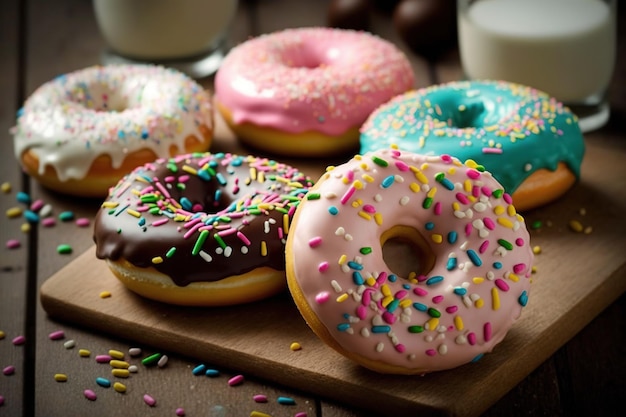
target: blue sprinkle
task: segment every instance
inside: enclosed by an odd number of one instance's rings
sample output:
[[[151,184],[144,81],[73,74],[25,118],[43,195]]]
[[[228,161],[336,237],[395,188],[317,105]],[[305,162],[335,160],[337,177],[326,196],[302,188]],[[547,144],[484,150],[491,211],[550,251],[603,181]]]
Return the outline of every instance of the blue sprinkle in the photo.
[[[184,197],[181,197],[180,202],[182,206],[185,210],[191,210],[193,206],[192,202],[186,197],[182,196]]]
[[[222,191],[218,189],[217,191],[216,189],[214,196],[214,200],[215,202],[219,202],[222,194]]]
[[[426,312],[428,309],[429,308],[425,305],[421,303],[417,302],[415,302],[414,304],[413,302],[413,307],[419,311]]]
[[[496,269],[501,269],[502,267],[502,263],[497,261],[493,263],[493,267]]]
[[[39,218],[38,214],[30,210],[26,210],[24,213],[24,216],[28,223],[37,223],[39,222]]]
[[[24,107],[23,107],[19,109],[18,110],[16,114],[17,118],[21,117],[24,113]]]
[[[451,181],[446,178],[442,178],[440,182],[444,188],[449,189],[447,190],[452,190],[454,189],[454,185]]]
[[[433,285],[439,283],[444,280],[444,277],[442,276],[434,276],[426,280],[426,285]]]
[[[63,211],[65,212],[61,212],[58,217],[62,221],[70,221],[74,219],[74,213],[71,211]]]
[[[121,139],[125,139],[126,134],[125,133],[125,132],[121,130],[119,131],[118,132],[118,138]]]
[[[277,402],[282,405],[295,405],[296,403],[296,402],[293,398],[280,396],[277,398]]]
[[[387,332],[391,331],[391,327],[387,325],[378,325],[376,326],[372,326],[371,330],[373,334],[374,333],[389,333]]]
[[[457,237],[458,237],[457,233],[454,231],[450,231],[447,236],[448,243],[453,244],[457,241]]]
[[[460,287],[458,287],[453,290],[453,291],[456,295],[463,296],[467,294],[467,289]]]
[[[231,161],[231,165],[237,167],[242,165],[243,163],[243,158],[239,156],[238,157],[234,159]]]
[[[339,211],[336,206],[330,206],[328,209],[329,213],[332,215],[337,215]]]
[[[435,225],[433,222],[427,222],[425,225],[425,229],[430,231],[434,229]]]
[[[228,183],[227,182],[221,173],[218,172],[216,175],[216,177],[220,185],[224,186]]]
[[[402,288],[405,290],[410,290],[411,288],[411,286],[410,285],[405,283],[405,284],[402,285]]]
[[[146,130],[145,127],[142,131],[141,136],[142,139],[147,139],[149,135],[148,134],[147,128]]]
[[[392,282],[392,283],[397,281],[397,276],[393,274],[389,274],[387,280],[388,278],[388,281]]]
[[[140,226],[144,226],[146,222],[146,219],[143,217],[142,216],[138,222],[139,227]]]
[[[457,263],[457,258],[455,257],[451,257],[447,259],[446,269],[449,271],[453,270],[456,267]]]
[[[220,373],[218,370],[214,369],[207,369],[205,373],[206,376],[209,377],[216,377],[220,375]]]
[[[482,265],[482,261],[477,253],[473,250],[469,249],[468,251],[467,249],[467,254],[471,261],[475,266],[480,266]]]
[[[28,204],[31,202],[31,198],[30,197],[27,193],[21,191],[16,194],[16,198],[19,203]]]
[[[381,184],[382,188],[387,188],[391,186],[394,182],[395,180],[393,175],[387,176],[389,177],[384,178]]]
[[[479,354],[472,359],[471,362],[472,363],[478,362],[484,355],[484,353],[481,353]]]
[[[524,307],[527,305],[528,301],[528,295],[526,291],[523,291],[520,296],[518,300],[519,304]]]
[[[211,176],[209,172],[203,169],[197,171],[197,176],[206,181],[207,181],[211,180]]]
[[[348,323],[341,323],[337,325],[337,330],[343,332],[349,329],[350,328],[350,324]]]
[[[203,364],[201,364],[197,366],[192,370],[193,375],[198,376],[204,374],[206,370],[206,366]]]
[[[387,306],[387,310],[388,312],[393,313],[397,308],[399,306],[400,300],[396,299],[392,300]]]
[[[364,280],[360,272],[356,271],[354,271],[352,275],[353,276],[353,280],[356,285],[360,285],[364,284]]]
[[[97,377],[96,380],[97,385],[107,388],[111,386],[111,382],[107,379],[102,377]]]
[[[356,262],[352,261],[348,261],[347,264],[351,269],[360,270],[362,270],[364,266]]]

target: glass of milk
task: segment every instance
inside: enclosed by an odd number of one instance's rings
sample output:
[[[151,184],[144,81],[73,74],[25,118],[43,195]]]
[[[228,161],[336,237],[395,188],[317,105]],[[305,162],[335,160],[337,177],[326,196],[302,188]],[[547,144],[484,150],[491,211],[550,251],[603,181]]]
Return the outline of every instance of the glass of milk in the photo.
[[[613,73],[616,51],[616,0],[458,0],[458,27],[460,56],[465,77],[469,79],[498,79],[524,84],[544,91],[565,104],[578,116],[581,129],[586,132],[602,127],[609,118],[607,91]]]
[[[216,71],[225,55],[228,34],[237,6],[237,0],[93,0],[94,12],[99,29],[107,44],[107,48],[102,55],[103,63],[154,63],[179,69],[194,78],[201,78],[211,75]]]

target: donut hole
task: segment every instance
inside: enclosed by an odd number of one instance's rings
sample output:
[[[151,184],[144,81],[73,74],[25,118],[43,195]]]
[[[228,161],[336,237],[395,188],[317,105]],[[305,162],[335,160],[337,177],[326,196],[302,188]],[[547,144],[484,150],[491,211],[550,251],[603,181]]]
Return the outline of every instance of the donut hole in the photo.
[[[68,89],[68,97],[69,101],[76,103],[85,108],[91,110],[98,112],[121,112],[134,106],[119,88],[112,88],[108,83],[95,81],[91,83],[80,82]]]
[[[295,45],[288,47],[281,52],[281,60],[284,65],[291,68],[299,68],[314,69],[331,64],[340,54],[338,48],[323,48],[313,45],[306,45]]]
[[[435,255],[425,239],[415,228],[408,226],[395,226],[384,233],[381,238],[381,242],[383,259],[389,270],[399,277],[407,278],[413,274],[422,275],[426,275],[433,269],[435,262]]]
[[[466,101],[463,103],[457,103],[453,106],[450,106],[450,113],[448,116],[451,126],[450,127],[460,128],[460,129],[476,127],[483,127],[485,124],[485,115],[489,106],[489,104],[481,100],[473,100],[471,101]]]

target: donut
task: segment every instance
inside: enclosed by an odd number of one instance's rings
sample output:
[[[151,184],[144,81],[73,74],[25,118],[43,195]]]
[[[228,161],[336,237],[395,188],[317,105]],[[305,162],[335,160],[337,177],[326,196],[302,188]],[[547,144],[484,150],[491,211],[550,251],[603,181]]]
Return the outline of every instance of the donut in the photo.
[[[213,109],[210,94],[190,78],[175,70],[158,66],[138,65],[93,66],[62,75],[40,86],[27,100],[18,113],[16,125],[13,129],[15,154],[25,171],[47,188],[71,195],[104,198],[121,177],[136,167],[162,157],[207,150],[211,144],[213,131]]]
[[[94,238],[97,258],[104,259],[115,276],[132,291],[147,298],[171,304],[194,306],[224,306],[256,301],[286,290],[284,245],[289,232],[291,218],[297,206],[312,184],[309,178],[290,166],[269,159],[225,153],[194,153],[168,158],[163,158],[136,168],[113,187],[97,213],[94,224]]]
[[[361,153],[386,148],[393,144],[404,150],[430,155],[450,154],[464,161],[470,159],[481,165],[495,177],[512,196],[516,208],[521,211],[530,210],[558,199],[575,184],[580,176],[580,169],[585,150],[584,140],[575,115],[560,102],[544,93],[528,86],[496,80],[482,80],[445,83],[404,93],[392,99],[374,111],[361,128]]]
[[[413,71],[405,55],[391,43],[367,32],[330,28],[297,28],[262,35],[242,43],[231,50],[218,70],[215,79],[215,91],[216,107],[228,125],[243,143],[264,151],[287,156],[324,156],[358,150],[359,128],[373,110],[393,97],[412,88],[414,81]]]
[[[365,367],[381,373],[400,374],[422,374],[450,369],[475,361],[495,347],[505,336],[528,302],[533,254],[524,220],[511,203],[511,199],[492,175],[475,164],[463,163],[449,155],[429,156],[394,149],[384,149],[356,156],[344,164],[329,168],[316,183],[296,210],[286,248],[286,262],[288,287],[302,316],[319,338],[344,356]],[[383,255],[383,248],[401,241],[411,251],[407,256],[396,260],[394,266]]]

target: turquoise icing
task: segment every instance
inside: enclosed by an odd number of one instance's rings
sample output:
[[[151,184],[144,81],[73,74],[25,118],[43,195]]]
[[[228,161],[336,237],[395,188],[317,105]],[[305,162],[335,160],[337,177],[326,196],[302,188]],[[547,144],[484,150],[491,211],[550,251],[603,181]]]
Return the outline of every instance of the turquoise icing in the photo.
[[[396,145],[399,149],[429,155],[449,154],[463,161],[470,159],[483,166],[499,181],[508,193],[512,194],[531,173],[542,168],[554,171],[560,161],[564,161],[578,179],[585,149],[583,137],[574,114],[560,102],[544,93],[530,87],[499,81],[464,81],[437,85],[411,91],[395,97],[372,113],[361,129],[360,141],[362,153]]]

